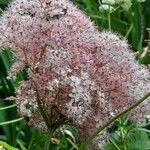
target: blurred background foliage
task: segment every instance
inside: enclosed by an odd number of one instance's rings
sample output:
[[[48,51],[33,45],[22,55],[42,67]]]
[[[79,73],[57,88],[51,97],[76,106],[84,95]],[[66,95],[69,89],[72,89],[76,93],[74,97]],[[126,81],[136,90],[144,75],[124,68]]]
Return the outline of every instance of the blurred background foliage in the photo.
[[[146,49],[142,49],[148,45],[143,41],[149,37],[148,33],[146,30],[150,25],[150,0],[145,0],[144,2],[141,0],[131,0],[133,1],[127,0],[114,0],[116,2],[116,3],[112,5],[113,1],[113,0],[82,0],[76,0],[75,2],[77,3],[79,7],[87,13],[96,24],[100,31],[104,30],[110,30],[114,32],[116,32],[120,34],[128,40],[132,50],[134,50],[139,55],[137,55],[139,62],[145,64],[149,64],[150,62],[149,51]],[[141,57],[141,56],[144,52],[144,57]]]
[[[89,16],[95,23],[97,27],[100,31],[105,30],[110,30],[120,34],[128,40],[132,50],[136,52],[136,59],[141,63],[146,65],[150,64],[150,53],[148,44],[143,41],[149,38],[148,32],[146,30],[150,25],[150,0],[146,0],[143,2],[139,0],[117,0],[122,2],[120,3],[116,3],[112,0],[72,0],[75,4]],[[5,100],[7,97],[15,95],[15,89],[20,81],[25,78],[25,73],[26,72],[22,71],[17,75],[16,79],[8,79],[7,76],[12,64],[14,63],[12,54],[9,48],[0,53],[0,150],[2,145],[4,149],[13,150],[21,149],[22,150],[43,150],[46,142],[47,137],[46,133],[42,133],[36,129],[29,127],[26,123],[28,122],[28,118],[22,117],[17,114],[16,104],[14,102]],[[109,140],[104,149],[107,150],[150,150],[150,126],[148,121],[143,124],[142,126],[138,127],[131,121],[127,117],[123,116],[118,120],[108,129],[110,133]],[[76,128],[69,126],[65,126],[63,130],[57,132],[54,138],[48,139],[50,143],[49,150],[78,150],[78,143],[76,135]],[[7,7],[11,0],[0,0],[0,13],[2,13]]]

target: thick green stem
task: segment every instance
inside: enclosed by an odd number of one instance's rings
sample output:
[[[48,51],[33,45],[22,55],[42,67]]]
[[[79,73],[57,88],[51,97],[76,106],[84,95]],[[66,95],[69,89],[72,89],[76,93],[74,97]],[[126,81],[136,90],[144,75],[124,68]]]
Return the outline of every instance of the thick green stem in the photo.
[[[51,139],[53,135],[54,131],[51,127],[51,130],[49,130],[46,140],[44,148],[44,150],[49,150],[50,142]]]
[[[133,28],[133,24],[132,22],[128,30],[127,29],[127,34],[126,32],[125,38],[129,38],[128,37]]]
[[[109,7],[108,18],[108,27],[111,32],[111,17],[110,14],[111,16],[111,11]]]
[[[86,146],[84,145],[88,145],[94,138],[98,136],[99,133],[105,129],[112,123],[121,116],[125,114],[136,107],[149,97],[150,97],[150,92],[147,94],[142,98],[138,100],[133,104],[131,105],[126,109],[121,112],[120,112],[115,116],[109,120],[109,121],[105,123],[101,126],[88,138],[82,143],[81,142],[80,150],[86,149],[85,148]]]

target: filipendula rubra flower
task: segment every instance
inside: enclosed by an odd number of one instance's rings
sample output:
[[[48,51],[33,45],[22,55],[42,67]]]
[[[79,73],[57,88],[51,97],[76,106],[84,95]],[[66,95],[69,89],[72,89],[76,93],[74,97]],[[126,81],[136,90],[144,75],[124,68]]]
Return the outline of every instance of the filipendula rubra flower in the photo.
[[[99,32],[89,18],[68,0],[18,0],[12,2],[1,18],[0,25],[0,44],[1,48],[8,47],[12,48],[16,62],[14,64],[10,72],[10,77],[14,76],[17,72],[25,67],[28,68],[28,80],[21,82],[20,86],[17,90],[15,99],[18,107],[19,112],[23,115],[27,115],[30,119],[30,123],[43,130],[47,130],[43,117],[38,111],[38,107],[37,98],[40,103],[45,114],[46,114],[47,124],[63,123],[67,120],[69,120],[79,128],[79,135],[80,139],[84,139],[87,137],[101,125],[118,112],[129,106],[137,99],[141,98],[144,94],[150,90],[150,76],[148,70],[138,65],[134,59],[134,55],[131,51],[126,41],[115,34],[105,31]],[[143,121],[146,116],[150,114],[148,100],[129,114],[136,121]],[[65,118],[64,121],[60,119]]]

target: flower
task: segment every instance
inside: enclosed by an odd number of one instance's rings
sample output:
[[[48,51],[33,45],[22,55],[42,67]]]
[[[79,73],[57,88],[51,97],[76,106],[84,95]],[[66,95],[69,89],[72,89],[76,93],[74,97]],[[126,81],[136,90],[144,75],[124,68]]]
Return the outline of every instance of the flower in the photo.
[[[107,4],[102,4],[104,5],[100,5],[99,8],[100,12],[107,11],[112,11],[113,9],[113,7]]]
[[[121,6],[124,10],[128,11],[129,9],[132,5],[132,0],[125,0],[127,1],[121,0],[115,0],[116,4],[122,5]]]
[[[113,5],[115,4],[115,0],[102,0],[103,5],[104,4]]]
[[[135,100],[141,98],[144,94],[150,90],[150,85],[149,81],[150,77],[148,70],[138,64],[134,59],[134,54],[128,49],[130,49],[126,41],[118,35],[104,31],[99,33],[95,26],[88,17],[68,0],[17,0],[12,2],[7,10],[2,16],[0,26],[0,46],[5,47],[7,46],[13,49],[15,59],[17,60],[12,69],[10,74],[13,75],[20,71],[16,68],[22,69],[24,67],[28,68],[28,80],[22,82],[16,93],[16,101],[19,111],[22,115],[26,115],[30,117],[29,124],[33,124],[44,131],[48,130],[46,126],[49,125],[49,121],[53,123],[60,123],[59,120],[66,117],[79,127],[79,135],[80,139],[84,139],[87,137],[101,125],[117,113],[135,102]],[[136,121],[143,121],[146,116],[150,114],[149,103],[147,101],[129,114]],[[46,115],[46,124],[39,112],[38,113],[39,103]]]

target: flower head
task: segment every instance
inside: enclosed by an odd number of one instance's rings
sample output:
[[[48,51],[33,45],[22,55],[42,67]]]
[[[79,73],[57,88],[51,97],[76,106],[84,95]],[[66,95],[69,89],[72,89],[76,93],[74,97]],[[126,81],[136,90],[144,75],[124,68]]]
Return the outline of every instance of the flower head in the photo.
[[[106,121],[124,108],[132,104],[136,99],[141,98],[144,94],[150,90],[150,85],[149,81],[150,77],[148,70],[140,66],[135,62],[133,53],[129,51],[129,47],[126,41],[117,35],[110,32],[98,32],[91,20],[68,0],[17,0],[11,4],[1,19],[0,28],[0,46],[3,47],[8,46],[12,48],[16,59],[16,63],[12,69],[10,74],[14,75],[18,70],[16,68],[20,69],[26,66],[28,69],[28,80],[22,82],[16,93],[16,100],[20,113],[31,117],[30,122],[41,128],[47,129],[43,124],[43,119],[37,111],[38,106],[37,99],[40,99],[40,102],[50,121],[52,116],[51,112],[54,112],[55,120],[59,120],[63,115],[74,122],[73,123],[79,126],[79,134],[81,139],[85,138]],[[142,121],[147,114],[149,114],[149,104],[146,102],[130,114],[134,119]]]

